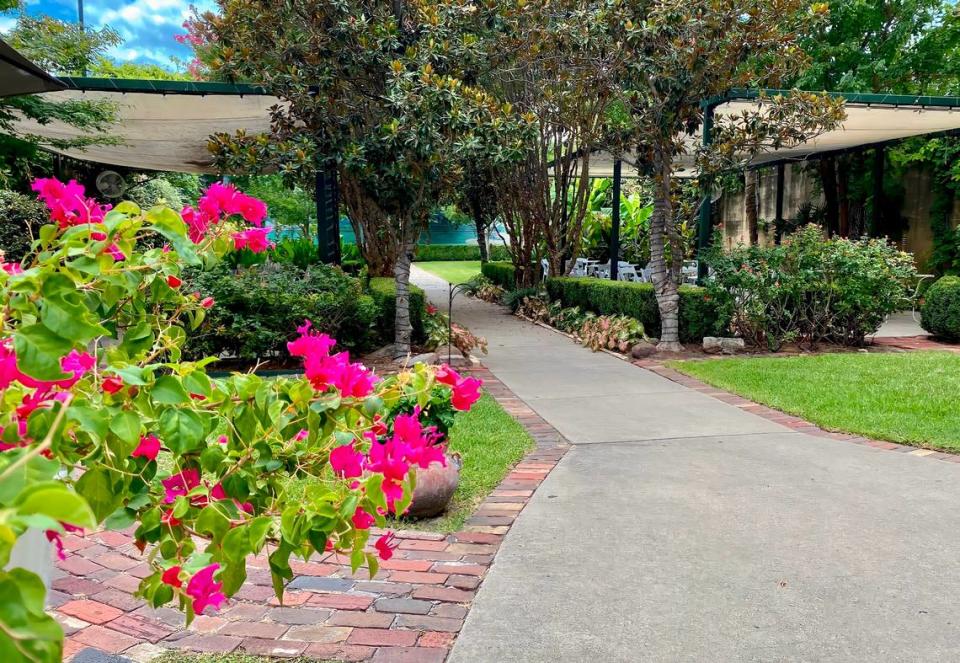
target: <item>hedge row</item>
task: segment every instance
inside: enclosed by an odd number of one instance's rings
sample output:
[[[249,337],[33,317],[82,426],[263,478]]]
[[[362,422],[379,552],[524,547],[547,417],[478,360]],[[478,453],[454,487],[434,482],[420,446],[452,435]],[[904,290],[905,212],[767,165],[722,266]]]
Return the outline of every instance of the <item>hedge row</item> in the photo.
[[[462,245],[430,244],[428,245],[417,245],[414,261],[463,261],[480,260],[479,246]],[[498,244],[489,246],[490,260],[495,261],[505,261],[511,259],[505,246]]]
[[[645,283],[619,282],[587,277],[575,278],[550,278],[546,280],[546,288],[551,300],[558,301],[565,307],[576,307],[602,315],[624,314],[641,321],[647,334],[653,337],[660,337],[660,318],[653,285]],[[682,342],[699,342],[705,336],[722,335],[726,327],[726,320],[720,320],[717,308],[706,294],[704,289],[692,286],[680,286],[680,334]]]
[[[953,342],[960,340],[960,278],[953,276],[944,276],[929,287],[924,296],[924,303],[921,310],[921,322],[923,329],[940,339]]]
[[[394,279],[389,277],[375,277],[370,279],[368,288],[370,293],[377,305],[379,313],[377,320],[377,327],[384,342],[393,341],[394,335],[396,309],[395,304],[396,291]],[[423,290],[410,284],[410,313],[414,342],[420,342],[425,339],[424,320],[426,313],[426,300]]]
[[[481,265],[481,272],[487,279],[509,291],[516,288],[515,268],[513,264],[509,262],[489,262]]]

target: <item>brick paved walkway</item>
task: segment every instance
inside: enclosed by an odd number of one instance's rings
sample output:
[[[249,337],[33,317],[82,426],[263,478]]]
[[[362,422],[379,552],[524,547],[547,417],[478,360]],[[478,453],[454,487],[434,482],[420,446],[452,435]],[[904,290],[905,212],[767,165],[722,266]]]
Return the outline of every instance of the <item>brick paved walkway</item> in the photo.
[[[276,657],[295,657],[388,663],[439,663],[444,661],[505,534],[534,492],[564,454],[568,446],[564,438],[483,367],[471,372],[484,380],[486,390],[528,429],[538,445],[480,506],[461,532],[449,535],[412,531],[398,532],[399,546],[392,560],[384,562],[373,580],[362,571],[352,577],[347,559],[329,553],[307,561],[290,561],[297,576],[286,591],[282,608],[275,598],[265,555],[248,559],[248,582],[219,612],[199,617],[186,629],[183,614],[170,608],[152,609],[131,595],[149,569],[129,533],[105,531],[81,537],[70,535],[64,538],[67,559],[59,563],[48,605],[67,633],[65,660],[88,648],[138,661],[148,661],[169,649],[218,653],[239,652]]]
[[[960,346],[953,344],[949,344],[936,341],[932,337],[924,335],[919,336],[899,337],[878,337],[873,339],[873,345],[893,348],[905,350],[934,350],[954,352],[960,352]]]

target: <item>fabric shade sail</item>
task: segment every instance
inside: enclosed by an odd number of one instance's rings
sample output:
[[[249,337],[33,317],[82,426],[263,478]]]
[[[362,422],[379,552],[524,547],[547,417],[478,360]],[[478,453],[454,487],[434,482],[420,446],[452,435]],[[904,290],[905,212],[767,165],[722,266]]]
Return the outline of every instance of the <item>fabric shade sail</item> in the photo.
[[[0,39],[0,97],[37,93],[63,89],[65,85],[30,61],[5,42]]]
[[[119,118],[113,130],[117,143],[64,152],[74,158],[133,168],[203,173],[214,172],[207,144],[212,133],[243,130],[252,135],[270,130],[270,108],[281,102],[255,86],[230,84],[78,78],[62,78],[66,90],[44,93],[50,99],[96,98],[109,100],[117,105]],[[846,99],[847,118],[841,126],[806,143],[759,154],[750,165],[759,166],[786,161],[801,161],[822,154],[862,148],[921,135],[960,131],[960,98],[829,93]],[[734,114],[765,103],[762,97],[782,91],[734,90],[722,98],[709,101],[715,115]],[[74,138],[79,130],[57,122],[43,126],[23,120],[20,129],[49,138]],[[591,155],[591,176],[612,177],[615,157],[601,150]],[[676,161],[676,176],[696,176],[690,150]],[[634,154],[623,154],[623,176],[636,175]],[[684,138],[690,147],[702,140],[700,132]]]
[[[255,135],[270,129],[270,108],[280,102],[277,98],[264,94],[259,88],[234,84],[65,78],[68,89],[44,94],[49,100],[83,99],[108,100],[116,105],[119,117],[110,132],[117,142],[64,151],[65,155],[78,159],[138,169],[202,173],[215,173],[208,145],[209,136],[219,132],[233,133],[239,129]],[[74,138],[81,135],[76,128],[57,121],[44,125],[24,120],[17,125],[20,130],[48,138]]]

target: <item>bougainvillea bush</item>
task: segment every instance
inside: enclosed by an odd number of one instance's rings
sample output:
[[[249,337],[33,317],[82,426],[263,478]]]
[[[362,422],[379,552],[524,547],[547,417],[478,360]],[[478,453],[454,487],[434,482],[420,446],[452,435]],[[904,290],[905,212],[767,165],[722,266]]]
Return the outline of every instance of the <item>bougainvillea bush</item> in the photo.
[[[143,210],[129,202],[110,209],[86,198],[82,186],[50,179],[33,185],[52,218],[22,262],[0,264],[0,292],[4,314],[0,347],[0,567],[5,567],[18,538],[30,529],[43,531],[62,555],[60,536],[66,531],[135,527],[135,540],[152,569],[137,591],[153,607],[172,603],[185,612],[187,622],[203,611],[214,610],[246,580],[246,555],[266,551],[278,598],[292,576],[289,559],[335,549],[372,572],[392,554],[393,536],[389,532],[371,541],[370,528],[408,505],[417,468],[444,461],[443,440],[455,410],[468,409],[479,396],[477,380],[423,365],[383,381],[335,347],[335,341],[303,322],[287,349],[303,362],[303,377],[269,380],[247,373],[214,380],[206,372],[211,360],[182,361],[182,343],[217,303],[185,289],[181,270],[188,265],[210,267],[230,249],[267,250],[266,206],[229,186],[213,184],[195,208]],[[63,631],[45,612],[42,580],[23,568],[0,570],[0,660],[60,661]],[[290,476],[308,480],[309,487],[294,500],[285,493]]]

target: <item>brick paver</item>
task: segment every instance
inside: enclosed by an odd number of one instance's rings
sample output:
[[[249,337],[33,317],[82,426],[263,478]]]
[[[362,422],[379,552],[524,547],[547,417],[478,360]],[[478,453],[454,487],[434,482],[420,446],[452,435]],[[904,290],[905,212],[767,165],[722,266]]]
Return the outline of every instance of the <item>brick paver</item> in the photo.
[[[150,571],[144,556],[133,545],[132,531],[105,531],[64,538],[67,559],[59,563],[48,609],[64,626],[67,636],[63,659],[68,661],[79,651],[92,647],[111,654],[124,654],[141,660],[166,649],[214,653],[240,652],[279,659],[300,657],[344,661],[375,661],[383,663],[442,663],[451,649],[475,595],[510,525],[569,447],[563,437],[482,366],[469,371],[485,380],[485,388],[531,433],[538,445],[504,480],[479,507],[462,531],[449,535],[428,532],[398,531],[399,546],[391,560],[383,562],[375,580],[361,572],[352,576],[347,558],[327,553],[309,561],[290,562],[296,578],[285,593],[283,606],[275,599],[265,555],[249,558],[247,582],[217,614],[200,615],[186,628],[182,614],[170,608],[151,609],[131,594]]]

